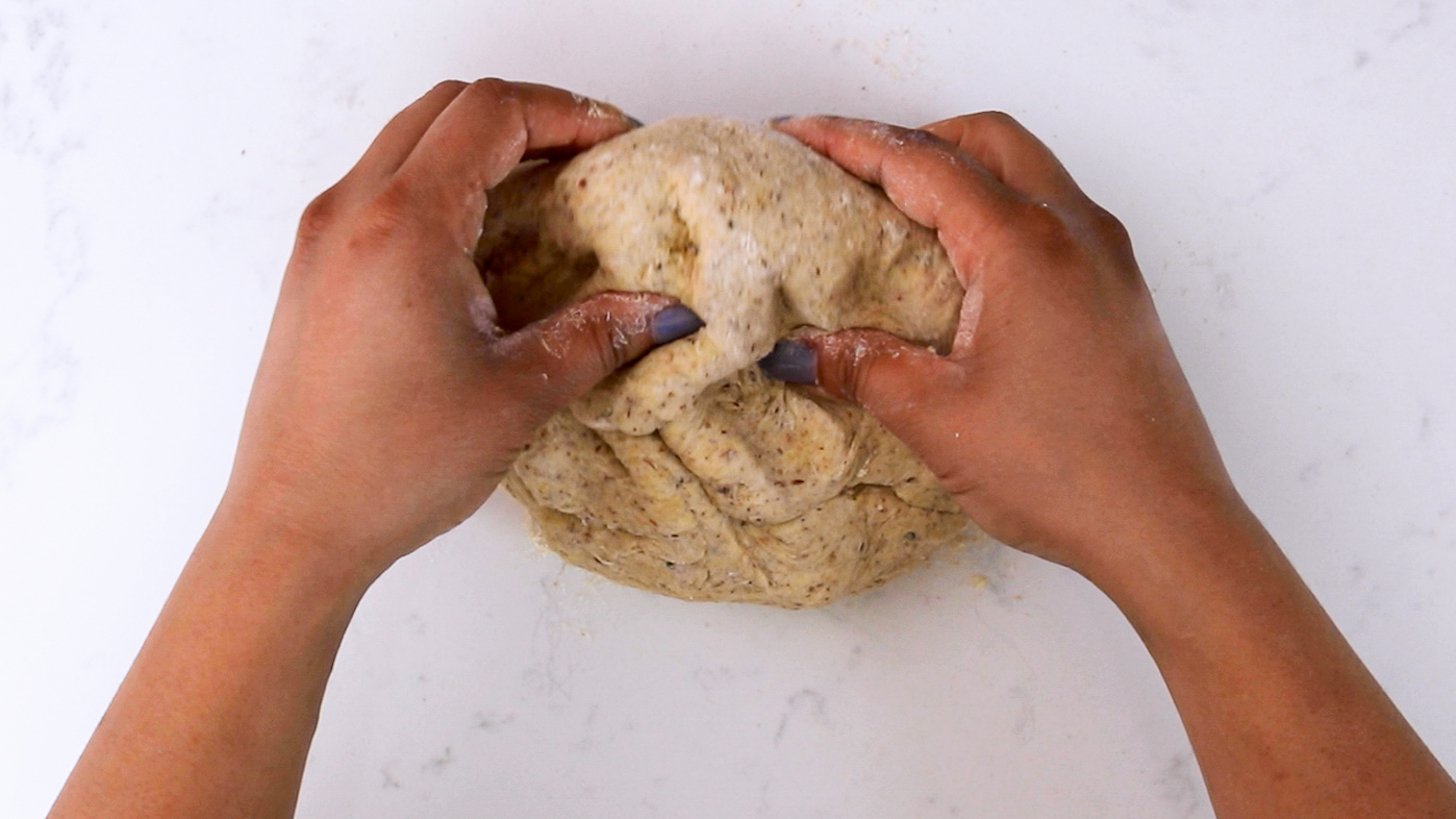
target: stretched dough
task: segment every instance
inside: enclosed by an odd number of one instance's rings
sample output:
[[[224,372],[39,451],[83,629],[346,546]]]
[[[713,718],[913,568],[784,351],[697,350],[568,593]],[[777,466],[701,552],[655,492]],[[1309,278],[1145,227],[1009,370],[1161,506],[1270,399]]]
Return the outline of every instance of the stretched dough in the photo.
[[[620,582],[685,599],[755,602],[793,608],[820,605],[883,582],[968,533],[969,523],[920,461],[864,411],[764,379],[755,366],[780,337],[809,328],[878,327],[944,352],[950,344],[964,292],[935,236],[902,215],[882,194],[788,137],[764,127],[711,118],[682,118],[639,128],[566,161],[524,166],[494,191],[476,255],[506,328],[523,325],[569,302],[605,290],[652,291],[674,295],[707,321],[698,334],[655,350],[549,421],[515,462],[505,485],[530,513],[540,540],[572,563]]]

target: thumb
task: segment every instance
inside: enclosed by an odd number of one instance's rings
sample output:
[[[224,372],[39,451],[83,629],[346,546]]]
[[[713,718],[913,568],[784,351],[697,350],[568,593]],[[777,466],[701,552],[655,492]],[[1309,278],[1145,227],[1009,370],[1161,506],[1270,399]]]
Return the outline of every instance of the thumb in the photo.
[[[903,440],[923,420],[930,391],[942,389],[954,374],[954,365],[931,350],[883,331],[854,329],[781,340],[759,364],[766,375],[780,381],[817,386],[833,396],[861,406]]]
[[[690,335],[704,325],[694,312],[669,297],[657,294],[609,292],[593,296],[541,319],[500,340],[494,350],[511,370],[522,376],[528,392],[543,399],[548,415],[584,394],[610,374],[654,347]]]

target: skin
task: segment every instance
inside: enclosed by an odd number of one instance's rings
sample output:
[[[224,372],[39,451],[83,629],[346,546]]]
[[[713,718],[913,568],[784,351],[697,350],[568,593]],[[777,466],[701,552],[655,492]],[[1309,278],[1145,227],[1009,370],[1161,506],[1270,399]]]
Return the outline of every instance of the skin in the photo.
[[[303,215],[247,410],[235,462],[224,497],[142,649],[52,810],[52,816],[286,816],[292,813],[327,677],[346,626],[366,588],[397,559],[461,522],[483,504],[537,426],[617,368],[666,338],[659,332],[674,300],[651,294],[601,294],[508,335],[495,324],[495,309],[471,258],[486,206],[486,192],[525,157],[580,149],[633,127],[617,109],[544,86],[485,81],[442,83],[394,118],[344,178],[310,204]],[[680,306],[668,330],[685,330]]]
[[[1232,485],[1199,408],[1170,348],[1122,225],[1083,194],[1049,150],[1006,114],[983,113],[949,119],[912,130],[827,116],[780,121],[776,126],[882,190],[910,217],[937,232],[967,292],[953,349],[945,358],[879,331],[853,330],[818,335],[774,357],[797,362],[786,374],[866,408],[921,456],[968,514],[999,540],[1078,571],[1112,598],[1142,637],[1166,681],[1195,750],[1214,808],[1220,817],[1456,817],[1456,786],[1373,679]]]
[[[470,256],[490,189],[522,158],[583,148],[631,127],[616,110],[546,87],[486,80],[438,86],[391,121],[353,170],[305,211],[253,391],[227,491],[148,639],[52,810],[52,816],[286,816],[292,812],[327,677],[349,618],[368,586],[397,559],[462,521],[484,502],[522,445],[546,418],[637,355],[695,329],[691,316],[662,296],[602,294],[512,333],[504,333]],[[796,119],[777,126],[884,190],[908,215],[937,230],[969,292],[953,352],[944,359],[873,330],[812,336],[797,352],[813,388],[862,404],[919,453],[969,513],[999,539],[1078,571],[1111,595],[1143,637],[1173,691],[1220,816],[1456,815],[1456,788],[1365,670],[1233,488],[1165,337],[1120,225],[1082,195],[1046,148],[1004,115],[982,113],[912,130],[834,118]]]

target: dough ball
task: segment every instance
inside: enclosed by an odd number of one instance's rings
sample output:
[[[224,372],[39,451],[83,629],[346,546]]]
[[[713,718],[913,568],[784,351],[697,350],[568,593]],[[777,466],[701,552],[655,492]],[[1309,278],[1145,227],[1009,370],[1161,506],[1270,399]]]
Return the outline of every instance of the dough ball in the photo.
[[[881,194],[794,140],[765,127],[711,118],[682,118],[642,127],[563,162],[526,164],[492,192],[477,256],[504,326],[511,330],[591,294],[608,290],[661,292],[679,298],[707,322],[696,335],[654,350],[549,421],[514,463],[505,486],[529,511],[540,540],[571,563],[623,583],[689,600],[746,601],[794,608],[819,605],[884,582],[948,544],[967,540],[970,524],[923,464],[877,422],[858,408],[764,379],[755,366],[780,337],[801,331],[877,327],[944,352],[950,344],[964,292],[934,234],[908,220]]]

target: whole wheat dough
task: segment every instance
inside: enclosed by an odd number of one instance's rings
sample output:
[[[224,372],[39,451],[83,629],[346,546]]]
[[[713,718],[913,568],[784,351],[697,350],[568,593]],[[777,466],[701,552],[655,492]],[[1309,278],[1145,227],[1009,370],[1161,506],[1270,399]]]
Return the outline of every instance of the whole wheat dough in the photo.
[[[571,301],[605,290],[653,291],[676,296],[707,322],[695,336],[658,348],[552,419],[517,459],[505,483],[530,512],[540,540],[572,563],[623,583],[685,599],[757,602],[793,608],[818,605],[879,584],[968,533],[968,522],[921,462],[864,411],[764,379],[755,366],[779,337],[813,328],[878,327],[943,351],[950,344],[963,292],[934,234],[908,220],[882,194],[788,137],[764,127],[708,118],[684,118],[642,127],[567,161],[526,166],[493,191],[477,255],[505,327],[521,326]]]

